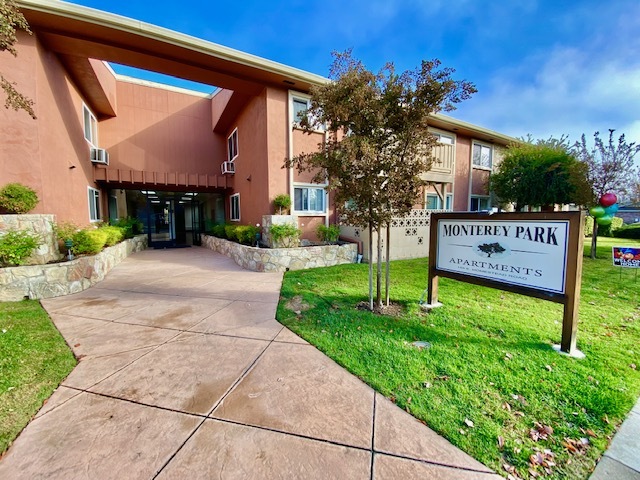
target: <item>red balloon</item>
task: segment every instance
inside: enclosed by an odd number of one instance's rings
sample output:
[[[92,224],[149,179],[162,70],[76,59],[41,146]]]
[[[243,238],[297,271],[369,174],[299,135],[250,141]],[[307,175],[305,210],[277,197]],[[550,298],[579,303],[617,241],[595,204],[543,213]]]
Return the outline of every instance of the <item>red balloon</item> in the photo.
[[[602,195],[599,201],[600,205],[604,207],[608,207],[616,203],[617,203],[617,196],[613,193],[604,193],[606,194]]]

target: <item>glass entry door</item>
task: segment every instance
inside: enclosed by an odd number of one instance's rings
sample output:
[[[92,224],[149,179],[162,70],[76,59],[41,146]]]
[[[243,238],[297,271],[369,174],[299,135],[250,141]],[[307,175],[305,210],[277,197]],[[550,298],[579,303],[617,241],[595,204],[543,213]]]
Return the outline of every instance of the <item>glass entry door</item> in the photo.
[[[173,199],[161,194],[156,199],[148,198],[151,215],[148,216],[149,223],[148,227],[150,244],[154,246],[163,246],[175,244],[176,235],[175,228],[175,205]]]

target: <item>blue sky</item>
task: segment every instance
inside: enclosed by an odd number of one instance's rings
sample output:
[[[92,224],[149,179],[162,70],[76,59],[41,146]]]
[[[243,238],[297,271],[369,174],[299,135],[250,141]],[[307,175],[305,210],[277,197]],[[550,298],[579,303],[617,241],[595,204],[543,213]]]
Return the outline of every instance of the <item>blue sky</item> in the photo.
[[[456,78],[474,82],[479,92],[450,115],[516,137],[532,134],[536,139],[567,134],[573,142],[584,132],[590,141],[595,130],[606,134],[610,128],[626,135],[628,141],[640,142],[640,3],[636,0],[616,0],[610,1],[522,0],[510,2],[475,0],[325,0],[321,2],[295,1],[270,3],[262,1],[224,2],[186,0],[171,2],[165,0],[121,2],[102,0],[80,0],[73,2],[151,23],[315,73],[327,76],[332,52],[353,48],[354,55],[375,71],[388,61],[394,62],[398,70],[416,68],[422,59],[440,58],[444,66],[456,68]],[[116,68],[120,74],[132,72]]]

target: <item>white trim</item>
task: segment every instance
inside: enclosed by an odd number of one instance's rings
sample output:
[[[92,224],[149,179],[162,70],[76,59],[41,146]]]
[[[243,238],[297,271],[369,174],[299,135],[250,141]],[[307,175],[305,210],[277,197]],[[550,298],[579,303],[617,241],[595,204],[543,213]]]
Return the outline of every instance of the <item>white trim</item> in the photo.
[[[227,160],[233,163],[238,156],[239,154],[239,145],[238,128],[236,127],[227,138]],[[231,152],[229,146],[229,139],[230,141],[235,134],[235,154],[232,158],[231,156]]]
[[[455,149],[455,147],[457,143],[457,134],[453,132],[442,129],[432,127],[428,127],[428,131],[434,135],[438,135],[450,137],[453,139],[453,145]]]
[[[98,121],[96,116],[90,108],[82,101],[82,120],[83,136],[90,146],[97,148],[99,144],[98,139],[99,135],[98,134]],[[85,111],[88,112],[95,125],[95,138],[88,139],[86,134]],[[91,127],[92,135],[93,137],[93,130]]]
[[[154,88],[160,89],[177,93],[189,95],[202,98],[212,98],[220,89],[214,86],[210,86],[214,91],[210,93],[205,93],[180,87],[173,86],[157,82],[137,78],[120,74],[114,73],[115,79],[121,82],[139,85]],[[108,62],[103,62],[108,66]]]
[[[240,197],[240,193],[237,193],[230,195],[229,200],[230,198],[230,204],[229,217],[230,221],[237,222],[241,221],[241,210]],[[238,215],[236,219],[232,217],[233,213],[233,198],[236,197],[237,199],[237,210]]]
[[[101,220],[100,209],[101,211],[100,199],[101,201],[100,190],[89,186],[88,187],[87,194],[89,214],[89,219],[91,223],[100,222]],[[96,210],[95,218],[92,217],[92,210]]]
[[[300,216],[328,216],[328,199],[329,201],[328,192],[326,189],[327,184],[299,183],[294,183],[293,187],[292,204],[292,211],[295,215]],[[322,189],[324,192],[323,204],[324,210],[295,210],[295,188],[306,189]]]
[[[296,91],[292,90],[289,90],[289,116],[289,125],[291,125],[293,129],[302,129],[298,120],[294,116],[294,110],[293,106],[294,100],[305,101],[307,104],[307,109],[310,105],[311,95]],[[325,133],[327,128],[313,128],[312,132],[319,133]]]

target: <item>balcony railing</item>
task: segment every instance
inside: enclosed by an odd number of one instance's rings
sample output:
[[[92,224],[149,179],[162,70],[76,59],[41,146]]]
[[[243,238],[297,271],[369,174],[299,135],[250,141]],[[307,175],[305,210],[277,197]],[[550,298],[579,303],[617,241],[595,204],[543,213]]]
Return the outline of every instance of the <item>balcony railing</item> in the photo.
[[[438,143],[434,148],[433,153],[434,157],[435,157],[430,170],[422,175],[422,179],[426,181],[430,181],[442,183],[453,183],[455,164],[455,154],[454,145]]]

